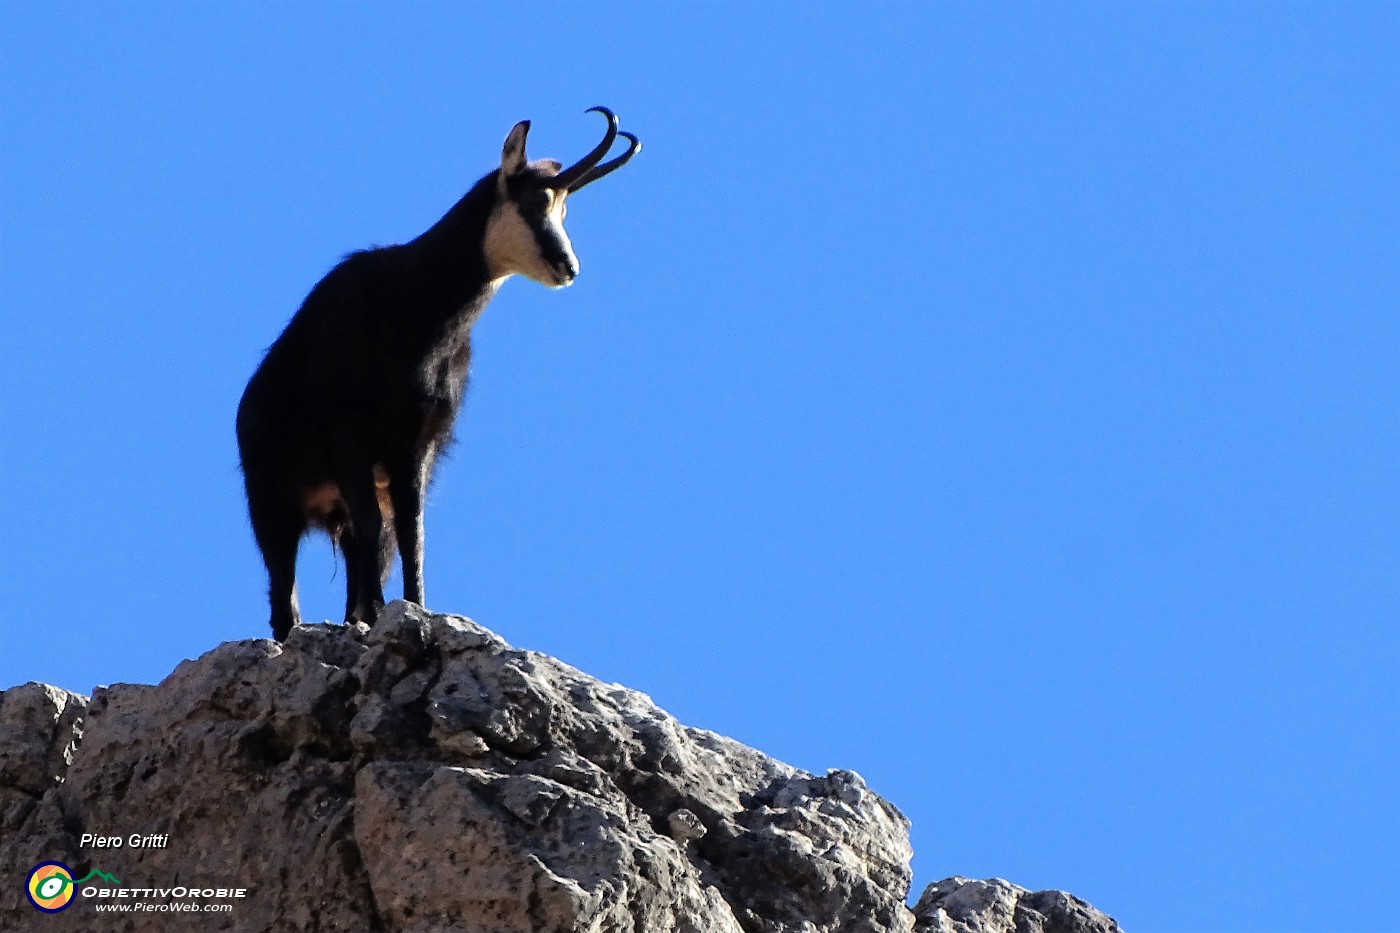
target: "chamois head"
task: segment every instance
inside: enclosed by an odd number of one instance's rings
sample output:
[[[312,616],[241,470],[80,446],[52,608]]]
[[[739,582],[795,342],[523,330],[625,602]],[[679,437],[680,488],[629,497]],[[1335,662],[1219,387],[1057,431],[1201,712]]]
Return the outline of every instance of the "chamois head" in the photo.
[[[642,149],[638,138],[628,132],[619,132],[617,116],[605,107],[593,107],[586,112],[599,111],[610,122],[604,138],[592,151],[567,170],[557,160],[528,161],[524,150],[530,125],[528,120],[515,124],[505,141],[497,181],[497,201],[487,223],[484,248],[492,277],[499,278],[518,273],[549,287],[560,288],[572,283],[580,268],[564,225],[567,196],[622,166]],[[631,142],[628,151],[608,162],[602,162],[619,134]]]

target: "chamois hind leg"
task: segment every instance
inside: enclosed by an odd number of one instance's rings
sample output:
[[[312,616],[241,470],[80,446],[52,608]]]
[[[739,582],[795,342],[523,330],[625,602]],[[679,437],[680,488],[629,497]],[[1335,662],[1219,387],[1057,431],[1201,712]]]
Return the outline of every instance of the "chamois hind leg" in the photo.
[[[345,551],[347,566],[347,586],[354,585],[347,595],[347,622],[360,621],[373,624],[384,605],[382,571],[385,525],[381,514],[371,471],[365,468],[342,480],[339,484],[349,517],[348,542]],[[393,543],[391,539],[387,546],[392,556]]]
[[[268,573],[269,580],[270,626],[275,640],[284,642],[292,628],[301,622],[297,597],[295,577],[297,552],[300,539],[306,528],[305,519],[298,510],[274,511],[263,509],[250,509],[250,515],[254,533]]]

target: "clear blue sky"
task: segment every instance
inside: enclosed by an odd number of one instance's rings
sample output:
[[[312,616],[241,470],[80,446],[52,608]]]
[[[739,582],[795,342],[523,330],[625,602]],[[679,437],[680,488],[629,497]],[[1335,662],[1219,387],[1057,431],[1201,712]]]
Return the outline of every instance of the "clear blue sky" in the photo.
[[[511,281],[478,325],[472,392],[428,508],[427,593],[432,608],[470,615],[512,640],[647,692],[684,721],[732,735],[804,768],[853,767],[912,818],[918,887],[954,872],[1073,890],[1116,916],[1129,931],[1375,931],[1391,921],[1400,862],[1400,416],[1400,4],[503,5],[470,14],[453,5],[50,5],[0,7],[0,479],[4,489],[0,687],[36,679],[87,692],[96,683],[151,681],[224,640],[265,635],[264,574],[246,525],[233,434],[233,411],[246,378],[312,284],[348,250],[414,237],[494,164],[512,123],[532,119],[531,155],[575,158],[596,140],[606,103],[647,146],[631,166],[571,201],[569,224],[583,272],[566,292]],[[308,618],[338,617],[343,581],[324,538],[303,546],[302,604]]]

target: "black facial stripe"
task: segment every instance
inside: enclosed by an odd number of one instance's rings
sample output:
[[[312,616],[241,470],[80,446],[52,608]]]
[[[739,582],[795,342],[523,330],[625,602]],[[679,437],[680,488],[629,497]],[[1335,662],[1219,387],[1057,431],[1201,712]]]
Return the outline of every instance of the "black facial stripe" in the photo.
[[[539,180],[530,173],[523,173],[506,178],[506,198],[517,205],[524,215],[542,213],[547,207],[547,201],[544,195],[543,187],[539,184]]]
[[[559,237],[543,224],[533,224],[529,225],[543,259],[552,266],[562,264],[568,261],[568,256]]]
[[[543,193],[542,183],[545,178],[530,170],[506,178],[506,196],[516,207],[522,220],[530,230],[543,260],[552,267],[569,263],[569,255],[563,241],[549,223],[548,202]]]

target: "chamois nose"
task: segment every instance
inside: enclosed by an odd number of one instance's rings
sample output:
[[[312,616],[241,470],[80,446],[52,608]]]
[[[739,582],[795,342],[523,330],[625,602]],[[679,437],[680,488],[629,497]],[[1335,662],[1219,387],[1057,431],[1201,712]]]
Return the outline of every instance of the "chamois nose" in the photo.
[[[577,261],[573,259],[568,259],[557,262],[555,265],[554,270],[561,285],[571,284],[577,276],[579,272],[579,267]]]

